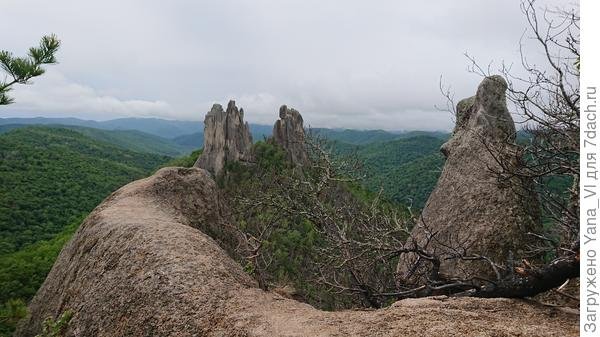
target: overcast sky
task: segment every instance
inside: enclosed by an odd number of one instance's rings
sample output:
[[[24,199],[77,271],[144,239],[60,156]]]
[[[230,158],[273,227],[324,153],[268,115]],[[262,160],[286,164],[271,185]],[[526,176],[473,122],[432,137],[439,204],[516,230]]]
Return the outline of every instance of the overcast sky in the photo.
[[[459,0],[391,1],[261,0],[166,1],[136,0],[0,0],[0,48],[22,55],[45,34],[56,33],[63,44],[58,54],[59,64],[49,67],[45,75],[35,80],[33,85],[16,87],[13,93],[17,103],[0,109],[0,117],[73,117],[102,120],[123,117],[154,117],[185,120],[202,120],[212,104],[235,99],[246,112],[245,117],[251,123],[272,124],[277,117],[279,105],[286,104],[300,110],[307,124],[315,127],[336,127],[397,130],[449,130],[453,124],[452,115],[434,108],[445,103],[438,89],[440,76],[453,88],[457,99],[473,95],[481,78],[467,71],[468,61],[462,54],[467,51],[483,64],[503,60],[518,63],[519,40],[525,29],[524,17],[520,13],[519,0]],[[556,6],[571,0],[539,0],[540,5]],[[530,48],[530,60],[542,59],[538,50]]]

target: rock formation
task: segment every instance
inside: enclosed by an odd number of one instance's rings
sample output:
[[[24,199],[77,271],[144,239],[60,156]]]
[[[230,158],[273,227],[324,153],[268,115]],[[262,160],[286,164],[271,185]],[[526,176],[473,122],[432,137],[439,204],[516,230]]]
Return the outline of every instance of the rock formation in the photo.
[[[216,175],[221,172],[227,162],[240,161],[251,161],[251,154],[252,138],[248,124],[243,121],[244,114],[243,109],[238,109],[235,104],[235,101],[229,101],[226,112],[220,104],[214,104],[210,111],[206,115],[204,123],[204,146],[203,151],[194,166],[203,168]]]
[[[276,121],[273,130],[273,137],[276,143],[283,147],[286,151],[289,160],[293,163],[301,166],[308,163],[308,156],[305,145],[305,132],[302,117],[298,111],[284,105],[280,107],[279,114],[280,119]]]
[[[512,257],[516,259],[523,256],[524,249],[532,238],[525,233],[540,231],[539,204],[534,194],[528,188],[532,182],[515,178],[499,179],[498,173],[503,170],[497,159],[509,166],[518,163],[518,148],[514,143],[516,133],[514,123],[506,105],[506,83],[501,76],[492,76],[484,79],[479,86],[475,96],[460,101],[457,106],[456,125],[451,138],[440,148],[446,159],[442,173],[422,212],[421,218],[413,230],[409,241],[414,240],[422,246],[426,246],[428,252],[447,257],[465,248],[467,254],[478,254],[486,256],[501,264]],[[478,276],[496,278],[488,263],[452,259],[441,262],[440,270],[442,274],[464,277]],[[400,283],[419,284],[423,282],[424,274],[430,270],[428,262],[418,262],[415,254],[409,253],[402,256],[399,262],[398,271]],[[430,233],[438,233],[429,240]]]
[[[207,233],[225,240],[229,235],[225,205],[220,200],[214,181],[206,171],[196,168],[165,168],[148,178],[128,184],[110,196],[90,214],[60,254],[48,277],[29,306],[31,314],[17,331],[18,337],[30,337],[40,332],[42,321],[47,317],[55,317],[70,309],[74,315],[66,330],[66,336],[178,336],[431,336],[577,336],[579,332],[578,315],[556,308],[539,306],[526,301],[503,299],[450,298],[443,297],[403,300],[381,310],[327,312],[258,288],[256,283]]]

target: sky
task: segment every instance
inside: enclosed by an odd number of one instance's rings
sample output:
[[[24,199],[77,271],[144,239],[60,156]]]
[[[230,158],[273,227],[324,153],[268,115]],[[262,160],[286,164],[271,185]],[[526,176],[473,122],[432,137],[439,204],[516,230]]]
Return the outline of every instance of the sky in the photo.
[[[46,73],[30,85],[14,87],[14,105],[0,107],[0,117],[72,117],[101,120],[125,117],[152,117],[182,120],[202,120],[214,102],[226,105],[231,98],[243,109],[249,123],[272,124],[278,117],[278,107],[285,104],[300,111],[307,126],[364,129],[406,130],[451,130],[454,116],[436,108],[446,106],[440,91],[440,80],[452,90],[457,100],[474,95],[481,78],[469,72],[465,51],[485,65],[499,66],[501,62],[519,64],[519,42],[527,26],[518,0],[432,0],[422,1],[378,0],[368,1],[346,0],[224,0],[202,1],[111,0],[93,1],[69,0],[0,0],[0,48],[21,56],[44,35],[54,32],[62,42],[57,65],[48,66]],[[544,63],[541,52],[529,39],[523,41],[530,62]],[[570,4],[572,0],[538,0],[540,6],[554,7]]]

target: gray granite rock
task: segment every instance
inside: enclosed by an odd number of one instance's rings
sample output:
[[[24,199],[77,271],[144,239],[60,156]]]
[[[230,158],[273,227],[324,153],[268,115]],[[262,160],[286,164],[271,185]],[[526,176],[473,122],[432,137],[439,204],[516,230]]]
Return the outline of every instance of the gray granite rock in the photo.
[[[296,110],[285,105],[284,105],[280,107],[279,114],[280,119],[276,121],[273,130],[273,138],[275,142],[284,148],[290,161],[295,164],[301,166],[307,164],[309,160],[305,144],[305,132],[303,124],[303,120],[301,114]]]
[[[412,232],[408,244],[415,241],[421,246],[429,241],[427,251],[443,257],[449,257],[456,252],[452,248],[466,249],[465,253],[484,255],[500,263],[506,262],[511,256],[516,259],[523,257],[527,246],[533,238],[527,232],[539,232],[541,223],[538,199],[530,190],[531,180],[512,178],[500,179],[498,174],[504,171],[501,162],[508,168],[519,163],[519,148],[515,143],[516,132],[514,123],[506,105],[506,83],[501,76],[492,76],[484,79],[479,86],[475,96],[460,101],[457,106],[456,124],[452,137],[440,148],[446,159],[442,173],[422,212],[421,217]],[[488,263],[452,259],[443,261],[439,269],[442,274],[464,277],[496,277]],[[409,253],[401,256],[398,266],[399,283],[423,284],[425,274],[430,271],[431,264],[422,260],[418,263],[416,254]],[[436,233],[432,240],[427,239],[431,233]]]
[[[203,151],[197,160],[194,166],[202,168],[207,170],[213,174],[218,175],[222,170],[227,162],[240,161],[242,162],[251,161],[251,154],[252,138],[248,124],[244,120],[244,114],[243,109],[238,109],[234,101],[230,101],[225,112],[220,104],[214,104],[210,111],[206,115],[204,123],[204,146]]]

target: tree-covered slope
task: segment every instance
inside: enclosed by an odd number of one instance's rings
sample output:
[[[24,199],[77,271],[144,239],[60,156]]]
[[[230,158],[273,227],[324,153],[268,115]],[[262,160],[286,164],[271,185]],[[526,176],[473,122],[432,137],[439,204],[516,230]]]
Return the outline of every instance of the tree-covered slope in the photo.
[[[45,279],[61,249],[78,227],[83,217],[83,216],[66,225],[66,227],[52,239],[39,241],[20,250],[15,252],[0,255],[0,306],[11,299],[20,299],[24,301],[30,300],[35,294]]]
[[[400,165],[431,154],[439,152],[440,147],[444,141],[438,138],[427,136],[417,136],[415,137],[401,139],[380,143],[372,143],[359,147],[357,153],[359,157],[363,160],[368,168],[374,168],[379,174],[386,173]]]
[[[416,209],[422,209],[440,174],[444,162],[439,150],[445,138],[426,135],[417,135],[406,138],[402,138],[384,142],[375,142],[362,145],[354,145],[338,141],[334,141],[330,143],[333,150],[339,156],[353,156],[363,164],[363,172],[364,176],[363,183],[370,191],[377,192],[382,187],[385,196],[394,201],[409,205]]]
[[[112,144],[123,149],[139,152],[150,153],[175,157],[188,153],[198,147],[179,143],[173,139],[173,140],[136,130],[110,130],[95,128],[72,125],[52,124],[44,125],[44,127],[72,129],[89,137],[94,139]],[[19,128],[30,127],[34,125],[22,124],[6,124],[0,126],[0,134]]]
[[[105,130],[83,127],[69,126],[68,128],[72,129],[89,137],[94,139],[112,144],[121,148],[136,152],[149,153],[174,157],[188,153],[196,147],[181,145],[170,139],[164,138],[136,130]]]
[[[34,118],[0,118],[0,125],[12,124],[35,125],[60,125],[79,126],[109,130],[135,130],[169,139],[182,135],[194,133],[202,130],[203,126],[202,122],[196,121],[185,121],[169,120],[154,118],[122,118],[104,121],[85,120],[77,118],[55,118],[38,117]]]
[[[385,195],[392,200],[403,204],[409,206],[415,210],[419,210],[423,208],[429,196],[433,190],[440,175],[443,167],[444,160],[442,155],[438,153],[432,153],[401,164],[391,170],[370,176],[366,181],[366,185],[372,192],[382,187]]]
[[[37,241],[51,239],[68,224],[90,211],[103,199],[118,187],[148,174],[155,168],[167,161],[169,157],[126,150],[106,142],[95,140],[76,131],[62,128],[37,127],[18,128],[0,135],[0,254],[12,252]]]
[[[395,132],[380,130],[368,130],[338,129],[314,128],[310,130],[311,134],[318,137],[327,139],[330,141],[335,141],[355,145],[363,145],[375,143],[381,143],[396,140],[412,138],[420,136],[427,136],[444,140],[448,138],[449,134],[441,131],[417,131]]]
[[[376,193],[382,187],[385,196],[394,201],[410,206],[415,210],[422,209],[435,186],[443,168],[444,158],[439,149],[446,140],[448,135],[443,133],[411,132],[404,135],[409,137],[395,139],[390,141],[369,143],[356,145],[334,140],[329,143],[336,154],[344,156],[355,156],[364,166],[364,177],[363,184],[369,190]],[[543,183],[550,192],[558,198],[567,197],[566,193],[572,184],[572,180],[563,176],[553,176],[547,178]],[[524,132],[520,132],[517,139],[525,145],[530,136]]]

